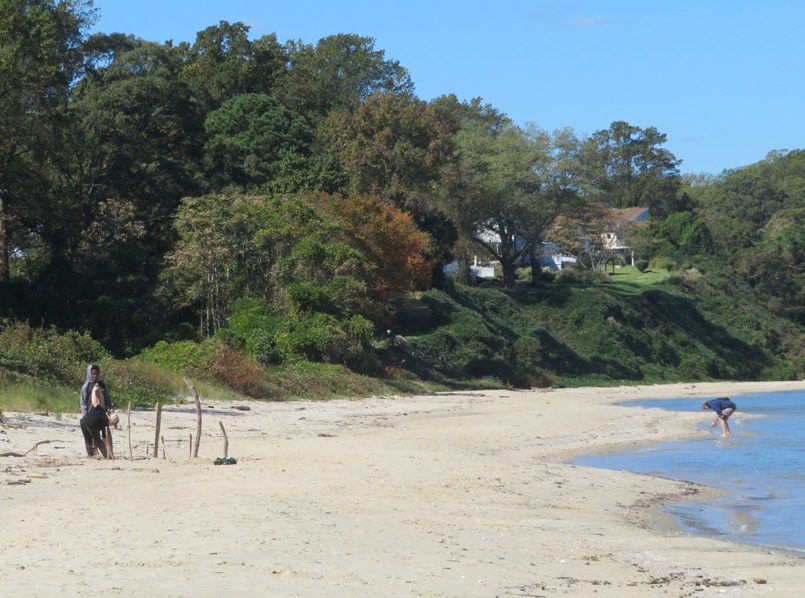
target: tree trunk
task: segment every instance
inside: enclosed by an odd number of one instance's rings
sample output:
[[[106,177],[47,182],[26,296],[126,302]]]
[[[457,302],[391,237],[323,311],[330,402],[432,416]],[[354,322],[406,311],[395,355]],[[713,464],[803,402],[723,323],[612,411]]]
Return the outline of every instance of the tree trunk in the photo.
[[[537,245],[535,243],[529,253],[531,270],[531,286],[538,286],[541,276],[541,268],[539,264],[539,258],[535,249]]]
[[[501,262],[501,266],[503,271],[503,287],[507,289],[514,289],[516,281],[516,267],[514,261],[509,261],[505,262]]]

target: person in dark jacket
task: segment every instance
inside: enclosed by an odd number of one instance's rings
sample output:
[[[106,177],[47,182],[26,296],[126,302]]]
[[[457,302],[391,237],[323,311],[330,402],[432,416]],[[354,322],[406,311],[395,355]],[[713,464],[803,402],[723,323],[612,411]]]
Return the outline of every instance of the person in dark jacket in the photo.
[[[90,364],[87,368],[86,383],[81,387],[80,398],[80,406],[82,419],[89,413],[91,405],[91,393],[93,388],[96,384],[100,387],[101,405],[105,413],[111,413],[114,411],[111,397],[107,386],[100,376],[100,366],[95,364]],[[113,445],[110,425],[107,424],[101,431],[101,436],[111,452],[110,457],[113,457]],[[116,425],[117,419],[115,415],[115,423],[111,425]]]
[[[100,366],[91,363],[87,368],[86,381],[82,387],[80,393],[80,405],[82,418],[89,410],[90,393],[95,383],[100,386],[103,397],[103,406],[106,411],[113,410],[112,400],[107,386],[100,376]]]
[[[96,383],[93,386],[89,394],[88,409],[81,419],[80,424],[81,430],[85,440],[85,446],[89,457],[93,457],[93,444],[104,458],[108,458],[112,456],[107,450],[107,446],[101,437],[101,431],[106,429],[111,425],[116,425],[118,416],[113,413],[107,413],[103,405],[103,394],[100,385]]]
[[[727,397],[722,397],[706,401],[702,404],[702,408],[707,411],[714,411],[716,416],[710,427],[715,427],[717,423],[720,423],[722,430],[721,437],[729,437],[731,434],[727,419],[735,412],[737,408],[736,404]]]

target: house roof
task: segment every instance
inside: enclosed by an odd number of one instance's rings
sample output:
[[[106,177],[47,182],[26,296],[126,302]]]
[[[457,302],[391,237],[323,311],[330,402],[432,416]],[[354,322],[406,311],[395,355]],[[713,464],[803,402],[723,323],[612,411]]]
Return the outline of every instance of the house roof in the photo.
[[[613,228],[618,228],[626,224],[633,224],[645,221],[648,217],[649,207],[631,207],[621,209],[613,208],[609,208],[606,218],[606,220]],[[554,221],[549,230],[553,231],[567,224],[567,219],[564,215],[560,215]]]
[[[649,207],[629,207],[631,208],[616,209],[612,209],[611,212],[612,217],[616,224],[623,225],[621,224],[636,223],[644,220],[648,217]]]

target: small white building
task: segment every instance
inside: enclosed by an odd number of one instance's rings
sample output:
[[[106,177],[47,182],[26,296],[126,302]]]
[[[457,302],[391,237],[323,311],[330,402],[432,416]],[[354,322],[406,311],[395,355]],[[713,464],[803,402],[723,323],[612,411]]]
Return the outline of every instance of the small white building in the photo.
[[[495,274],[495,266],[496,262],[493,262],[488,265],[478,265],[478,260],[477,256],[474,256],[474,263],[470,267],[471,274],[477,278],[494,278]],[[461,266],[461,260],[456,260],[442,267],[445,275],[452,276]]]

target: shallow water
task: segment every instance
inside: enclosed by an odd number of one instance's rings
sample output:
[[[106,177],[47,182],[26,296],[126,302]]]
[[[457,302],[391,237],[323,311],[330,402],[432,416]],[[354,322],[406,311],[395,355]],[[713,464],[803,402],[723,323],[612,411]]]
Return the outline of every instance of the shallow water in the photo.
[[[615,454],[579,457],[574,464],[649,474],[704,484],[726,490],[730,495],[711,501],[668,506],[665,510],[674,516],[682,527],[693,533],[805,553],[805,393],[798,391],[768,393],[731,396],[739,409],[729,420],[732,436],[726,439],[720,437],[720,427],[710,428],[714,413],[702,411],[701,404],[705,398],[670,399],[626,402],[622,404],[639,408],[660,408],[672,411],[700,411],[703,420],[696,426],[703,432],[699,438],[644,447]],[[760,414],[763,418],[744,418],[743,413]]]

